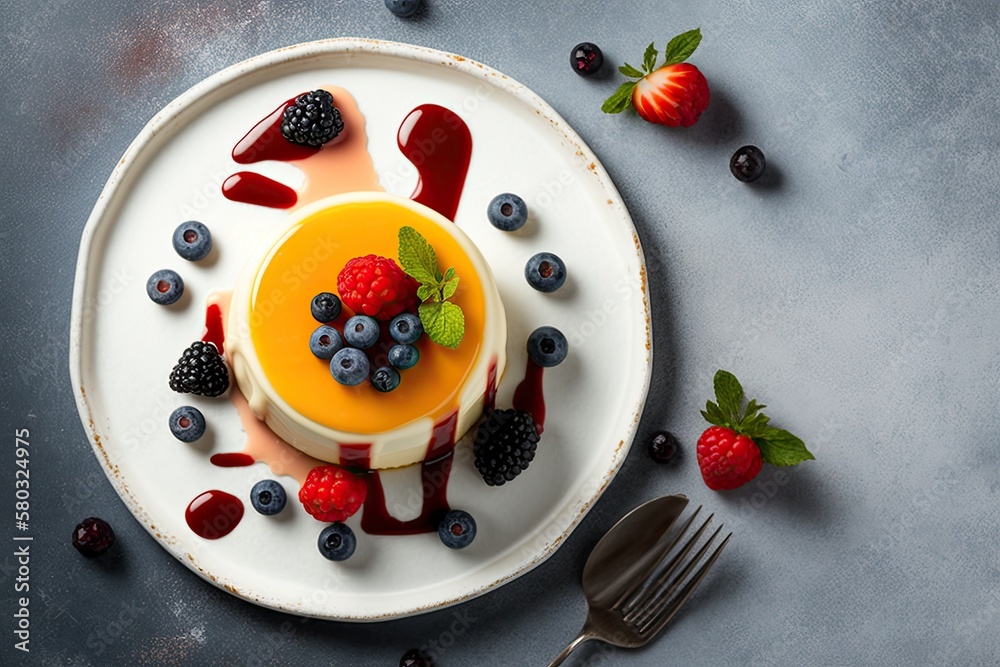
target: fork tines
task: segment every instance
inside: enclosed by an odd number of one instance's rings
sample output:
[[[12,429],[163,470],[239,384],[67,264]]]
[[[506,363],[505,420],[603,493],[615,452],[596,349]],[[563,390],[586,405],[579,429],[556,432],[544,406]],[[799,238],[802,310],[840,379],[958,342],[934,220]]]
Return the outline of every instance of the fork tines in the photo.
[[[685,543],[673,555],[664,566],[664,562],[687,531],[701,509],[700,505],[692,515],[678,530],[661,541],[659,554],[653,561],[647,572],[623,593],[614,607],[618,609],[626,623],[632,626],[641,634],[656,633],[667,623],[687,600],[712,566],[732,536],[730,532],[706,559],[706,555],[724,526],[719,526],[689,560],[688,557],[705,532],[714,515],[709,516]],[[704,560],[702,567],[694,570]]]

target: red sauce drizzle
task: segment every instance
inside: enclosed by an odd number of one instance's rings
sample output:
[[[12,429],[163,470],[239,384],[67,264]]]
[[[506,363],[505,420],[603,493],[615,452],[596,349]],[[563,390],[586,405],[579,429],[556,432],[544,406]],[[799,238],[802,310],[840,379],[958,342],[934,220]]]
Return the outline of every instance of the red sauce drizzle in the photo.
[[[496,404],[497,388],[497,360],[495,356],[491,361],[488,371],[487,388],[484,397],[484,410],[488,411],[494,409]]]
[[[249,455],[241,452],[235,452],[233,453],[222,453],[211,456],[210,461],[213,465],[226,468],[237,467],[245,467],[255,464],[255,459]]]
[[[514,393],[513,400],[513,407],[518,410],[527,410],[533,417],[539,434],[543,433],[543,428],[545,416],[545,404],[543,390],[543,368],[529,358],[524,380],[519,384]]]
[[[201,494],[191,501],[185,512],[185,518],[188,525],[194,533],[205,539],[218,539],[230,533],[238,525],[244,514],[244,507],[242,502],[236,497],[228,493],[217,490],[210,490]]]
[[[347,467],[354,467],[361,468],[366,470],[370,468],[370,444],[340,444],[340,465]]]
[[[216,348],[221,356],[224,352],[224,332],[220,305],[212,304],[207,307],[206,314],[206,318],[205,331],[201,341],[212,343]]]
[[[406,116],[399,129],[397,138],[399,149],[417,169],[419,178],[411,199],[431,208],[450,220],[454,220],[464,185],[472,153],[472,140],[470,131],[464,121],[455,113],[439,105],[425,104],[417,107]]]
[[[457,409],[442,419],[433,427],[430,441],[428,445],[427,452],[425,456],[425,460],[434,460],[449,453],[454,448],[456,440],[456,433],[458,418]]]
[[[447,501],[447,487],[452,465],[452,450],[437,460],[421,463],[422,505],[420,516],[408,521],[398,520],[389,514],[381,481],[378,471],[374,471],[366,476],[368,489],[361,520],[361,527],[364,532],[375,535],[407,535],[437,531],[438,525],[450,508]]]
[[[287,209],[295,205],[297,201],[297,194],[293,189],[268,177],[252,172],[242,171],[229,176],[222,185],[222,190],[225,197],[233,201],[263,206],[272,208]]]
[[[285,108],[294,103],[296,98],[285,101],[270,114],[258,122],[236,145],[232,152],[232,159],[239,164],[249,164],[266,160],[289,161],[305,159],[318,152],[319,148],[295,144],[285,139],[281,133],[282,118]]]

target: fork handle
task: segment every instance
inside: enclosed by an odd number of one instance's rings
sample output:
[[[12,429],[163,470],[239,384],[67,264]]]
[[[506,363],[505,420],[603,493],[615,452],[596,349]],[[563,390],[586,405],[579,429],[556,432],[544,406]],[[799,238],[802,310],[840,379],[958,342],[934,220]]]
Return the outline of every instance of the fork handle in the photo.
[[[585,642],[589,640],[593,639],[597,636],[585,627],[576,638],[549,664],[549,667],[556,667],[563,664],[567,657],[577,648]]]

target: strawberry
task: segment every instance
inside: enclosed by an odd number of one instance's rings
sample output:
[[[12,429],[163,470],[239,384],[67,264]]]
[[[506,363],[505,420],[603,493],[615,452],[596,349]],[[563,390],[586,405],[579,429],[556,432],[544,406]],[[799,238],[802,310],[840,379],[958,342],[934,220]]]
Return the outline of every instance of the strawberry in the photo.
[[[769,417],[760,412],[766,406],[751,399],[743,410],[744,391],[736,377],[727,371],[719,370],[714,379],[716,402],[708,401],[702,415],[712,426],[704,431],[697,444],[697,459],[706,485],[713,490],[730,490],[740,487],[755,478],[760,471],[764,462],[777,466],[791,466],[815,458],[808,450],[802,440],[787,431],[769,426]]]
[[[698,68],[684,61],[695,51],[701,40],[700,29],[694,29],[674,37],[665,48],[665,63],[657,69],[658,52],[652,43],[647,47],[643,61],[643,71],[626,63],[618,69],[623,75],[636,79],[622,84],[615,93],[604,102],[601,109],[606,113],[620,113],[632,105],[641,118],[649,122],[673,127],[693,125],[708,105],[710,94],[707,81]]]

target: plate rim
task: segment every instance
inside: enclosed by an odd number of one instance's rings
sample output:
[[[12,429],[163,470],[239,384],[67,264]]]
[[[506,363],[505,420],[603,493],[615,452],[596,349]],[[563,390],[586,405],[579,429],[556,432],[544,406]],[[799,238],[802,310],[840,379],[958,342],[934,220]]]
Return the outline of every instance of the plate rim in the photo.
[[[620,470],[633,442],[648,396],[652,370],[652,323],[645,257],[635,225],[619,193],[599,159],[555,109],[525,85],[488,66],[465,57],[429,47],[391,41],[352,37],[338,37],[284,46],[238,62],[199,81],[156,112],[122,154],[101,191],[82,232],[75,271],[70,323],[69,370],[78,413],[97,460],[115,491],[137,521],[172,556],[204,580],[237,597],[257,605],[295,615],[342,622],[376,622],[408,617],[446,608],[478,597],[530,572],[554,554],[596,504]],[[324,615],[321,609],[305,609],[241,591],[201,566],[196,557],[162,535],[131,491],[105,447],[85,392],[81,334],[85,325],[86,301],[89,285],[89,263],[100,224],[123,191],[122,184],[133,165],[147,157],[143,153],[159,132],[200,99],[245,76],[295,61],[338,54],[387,55],[454,69],[509,93],[544,119],[576,150],[576,154],[596,177],[626,231],[632,234],[638,266],[645,327],[646,361],[638,400],[613,457],[611,468],[605,472],[595,493],[569,509],[576,512],[557,537],[550,540],[530,558],[522,557],[510,573],[464,594],[429,604],[376,615]]]

